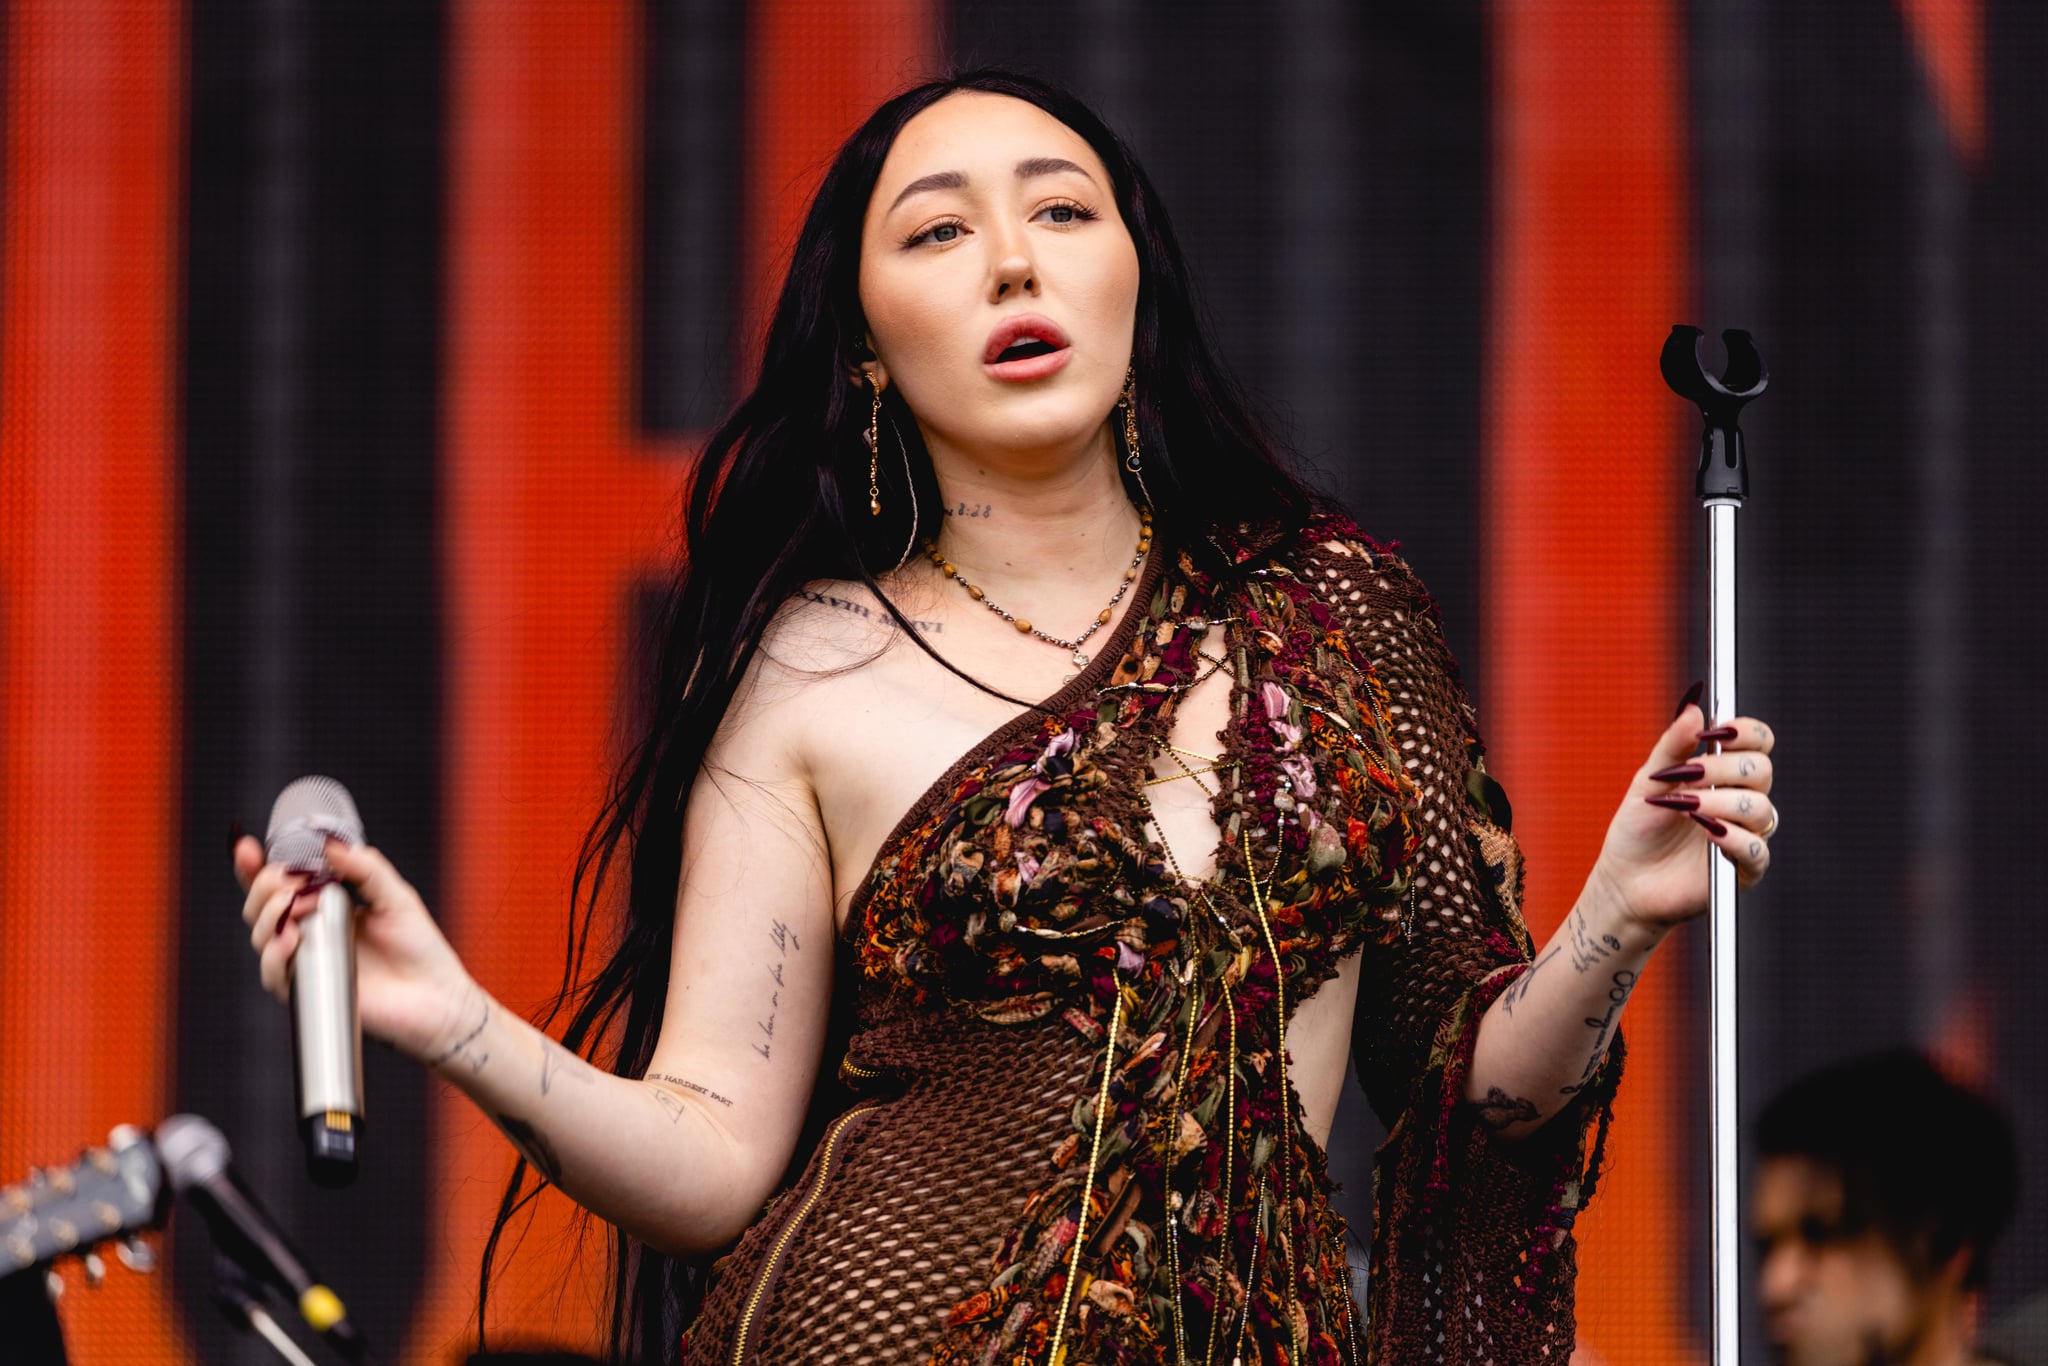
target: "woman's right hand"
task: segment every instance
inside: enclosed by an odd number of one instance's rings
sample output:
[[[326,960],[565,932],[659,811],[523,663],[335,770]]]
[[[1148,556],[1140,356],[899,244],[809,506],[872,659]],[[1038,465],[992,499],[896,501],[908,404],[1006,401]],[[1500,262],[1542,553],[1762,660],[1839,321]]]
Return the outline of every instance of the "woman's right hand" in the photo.
[[[439,929],[417,892],[375,848],[328,840],[325,853],[334,875],[350,887],[356,898],[357,1004],[364,1030],[420,1061],[436,1060],[459,1033],[476,990],[454,949]],[[314,909],[316,898],[300,895],[309,875],[264,862],[264,848],[254,837],[243,836],[233,848],[234,873],[246,892],[242,919],[251,926],[251,946],[259,955],[261,985],[280,1001],[288,999],[289,965],[302,937],[297,921]]]

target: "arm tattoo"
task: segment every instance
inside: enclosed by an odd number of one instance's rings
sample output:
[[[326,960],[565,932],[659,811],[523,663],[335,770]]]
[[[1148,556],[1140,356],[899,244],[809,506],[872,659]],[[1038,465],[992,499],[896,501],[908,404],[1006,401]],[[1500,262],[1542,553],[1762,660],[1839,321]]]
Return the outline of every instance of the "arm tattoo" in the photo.
[[[540,1084],[542,1096],[548,1095],[555,1080],[566,1076],[584,1085],[594,1084],[595,1077],[581,1064],[582,1060],[553,1040],[544,1040]]]
[[[1502,997],[1503,1011],[1511,1017],[1515,1007],[1527,994],[1537,974],[1543,966],[1562,951],[1563,945],[1553,945],[1544,955],[1523,972],[1519,978],[1510,985]]]
[[[677,1086],[702,1096],[728,1108],[732,1107],[734,1101],[699,1084],[672,1074],[651,1072],[647,1074],[646,1080]]]
[[[493,1115],[494,1121],[526,1161],[533,1165],[550,1184],[559,1184],[562,1169],[558,1157],[542,1135],[529,1123],[507,1115]]]
[[[769,1011],[764,1019],[757,1019],[757,1027],[764,1038],[751,1046],[766,1060],[771,1059],[772,1044],[783,982],[783,966],[789,952],[801,950],[798,936],[779,918],[771,922],[770,938],[776,947],[778,958],[768,966],[767,972],[774,984],[769,1003]]]
[[[475,1047],[476,1041],[490,1022],[490,1007],[487,999],[483,1004],[482,1018],[469,1032],[428,1063],[429,1068],[437,1068],[458,1057],[469,1063],[474,1073],[481,1073],[489,1059],[489,1053]]]
[[[684,1112],[684,1105],[679,1099],[659,1084],[649,1083],[647,1089],[666,1112],[672,1126],[679,1122]]]
[[[1595,1030],[1594,1044],[1578,1081],[1561,1089],[1561,1094],[1575,1094],[1589,1083],[1604,1057],[1614,1021],[1626,1003],[1639,977],[1639,973],[1623,969],[1612,974],[1608,997],[1609,1004],[1604,1017],[1584,1017],[1586,1026]]]
[[[1516,1123],[1533,1121],[1542,1117],[1534,1103],[1524,1098],[1510,1096],[1498,1087],[1492,1087],[1484,1100],[1477,1103],[1480,1121],[1489,1129],[1498,1131]]]
[[[1574,969],[1582,974],[1621,950],[1621,942],[1612,935],[1594,936],[1587,928],[1583,912],[1575,906],[1567,922]]]

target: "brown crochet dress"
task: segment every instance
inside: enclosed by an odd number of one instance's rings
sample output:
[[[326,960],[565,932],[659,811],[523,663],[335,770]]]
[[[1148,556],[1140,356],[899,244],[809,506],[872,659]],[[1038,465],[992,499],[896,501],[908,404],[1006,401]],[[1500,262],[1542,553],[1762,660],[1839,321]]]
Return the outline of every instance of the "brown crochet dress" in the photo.
[[[1297,537],[1218,541],[1235,572],[1212,576],[1187,555],[1155,554],[1114,640],[1056,696],[993,733],[944,773],[884,843],[841,943],[858,1016],[837,1080],[852,1091],[795,1180],[722,1262],[682,1351],[691,1366],[713,1363],[1404,1363],[1565,1362],[1571,1352],[1572,1215],[1590,1192],[1589,1119],[1603,1120],[1618,1058],[1572,1112],[1516,1147],[1494,1144],[1461,1096],[1479,1014],[1530,956],[1517,905],[1519,866],[1498,789],[1484,775],[1470,717],[1428,599],[1403,562],[1344,523],[1324,518]],[[1362,951],[1354,1051],[1361,1079],[1393,1132],[1379,1155],[1369,1306],[1354,1302],[1325,1166],[1281,1067],[1285,1016]],[[1143,789],[1181,693],[1219,666],[1233,675],[1232,725],[1225,731],[1216,880],[1198,889],[1177,879],[1147,831]],[[1209,623],[1223,624],[1227,649],[1214,658],[1200,647]]]

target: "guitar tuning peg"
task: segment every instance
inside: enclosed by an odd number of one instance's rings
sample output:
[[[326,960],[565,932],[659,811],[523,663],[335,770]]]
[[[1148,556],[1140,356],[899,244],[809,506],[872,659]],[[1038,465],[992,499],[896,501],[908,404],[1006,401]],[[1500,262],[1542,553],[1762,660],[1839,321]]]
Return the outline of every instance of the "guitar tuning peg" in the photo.
[[[116,1151],[124,1151],[142,1140],[144,1136],[143,1131],[136,1126],[129,1124],[119,1124],[110,1131],[106,1145]]]
[[[156,1269],[158,1260],[154,1250],[138,1236],[132,1236],[115,1245],[117,1256],[128,1269],[139,1274],[148,1274]]]
[[[102,1257],[95,1252],[85,1254],[83,1261],[88,1286],[96,1290],[102,1286],[106,1278],[106,1265]]]
[[[45,1287],[48,1298],[54,1304],[61,1299],[65,1291],[65,1283],[61,1275],[56,1270],[52,1269],[45,1272]]]

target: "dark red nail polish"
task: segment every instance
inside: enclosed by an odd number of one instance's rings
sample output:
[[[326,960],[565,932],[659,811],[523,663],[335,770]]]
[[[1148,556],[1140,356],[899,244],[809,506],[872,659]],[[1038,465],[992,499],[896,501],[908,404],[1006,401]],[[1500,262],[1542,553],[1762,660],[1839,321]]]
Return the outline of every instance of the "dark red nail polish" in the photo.
[[[1691,793],[1666,793],[1647,796],[1644,800],[1650,804],[1672,810],[1691,811],[1699,807],[1699,797]]]
[[[1725,725],[1702,731],[1697,738],[1699,742],[1707,743],[1723,743],[1735,740],[1738,736],[1739,732],[1736,727]]]
[[[1728,832],[1727,827],[1717,819],[1700,815],[1696,813],[1690,813],[1690,818],[1699,824],[1715,837],[1724,837]]]
[[[1670,767],[1650,775],[1650,780],[1658,782],[1674,782],[1693,781],[1703,778],[1705,771],[1702,765],[1695,763],[1688,763]]]
[[[1703,695],[1704,685],[1703,681],[1696,681],[1686,692],[1674,714],[1674,719],[1683,713],[1686,708],[1698,703]]]

